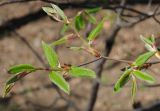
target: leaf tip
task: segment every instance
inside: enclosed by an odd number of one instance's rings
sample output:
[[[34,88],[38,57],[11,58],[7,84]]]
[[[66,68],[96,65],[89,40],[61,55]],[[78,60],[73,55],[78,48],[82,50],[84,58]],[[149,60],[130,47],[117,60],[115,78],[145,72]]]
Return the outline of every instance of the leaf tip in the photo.
[[[120,88],[118,88],[115,86],[114,85],[113,91],[116,93],[118,93],[120,90]]]

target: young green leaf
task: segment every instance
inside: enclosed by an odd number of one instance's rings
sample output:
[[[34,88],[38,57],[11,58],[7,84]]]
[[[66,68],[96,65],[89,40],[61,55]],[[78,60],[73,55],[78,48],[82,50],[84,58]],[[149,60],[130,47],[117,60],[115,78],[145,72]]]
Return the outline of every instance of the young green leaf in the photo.
[[[121,88],[130,80],[131,74],[130,73],[134,70],[128,69],[122,74],[122,75],[118,81],[116,83],[114,87],[114,91],[116,92],[120,91]]]
[[[80,67],[72,66],[70,70],[69,71],[70,75],[74,77],[84,77],[95,78],[96,76],[95,72],[93,70],[85,68]]]
[[[71,39],[69,38],[73,36],[73,34],[68,34],[70,35],[67,35],[63,37],[58,40],[53,42],[52,44],[51,42],[51,46],[55,46],[60,45],[64,43],[68,40]]]
[[[66,38],[64,37],[60,38],[59,40],[55,41],[52,43],[51,42],[51,46],[55,46],[60,45],[66,42]]]
[[[152,35],[150,38],[150,40],[153,42],[151,43],[155,43],[155,37]]]
[[[155,81],[155,79],[150,75],[144,72],[138,70],[134,70],[136,71],[133,71],[133,73],[136,77],[149,83],[154,83]]]
[[[66,93],[69,94],[70,93],[70,89],[69,85],[66,81],[58,72],[52,72],[54,71],[50,72],[49,76],[50,80],[62,90]]]
[[[133,65],[137,66],[141,66],[142,65],[146,62],[149,60],[147,59],[149,59],[156,53],[154,52],[148,52],[146,53],[145,53],[141,55],[137,58],[133,64]]]
[[[3,95],[3,97],[6,97],[13,87],[14,86],[14,82],[13,84],[5,85]]]
[[[85,22],[83,17],[81,13],[79,16],[78,14],[75,18],[75,26],[77,30],[78,31],[79,31],[85,27]]]
[[[84,48],[80,47],[70,46],[72,47],[67,47],[70,49],[75,51],[79,51],[83,49]]]
[[[13,66],[9,68],[8,73],[12,74],[16,74],[20,73],[25,72],[35,71],[36,69],[36,68],[29,64],[22,64],[14,66]]]
[[[88,40],[91,41],[95,39],[102,30],[104,21],[105,21],[105,18],[103,18],[103,20],[97,25],[95,29],[92,30],[88,37]]]
[[[42,41],[42,46],[47,60],[50,66],[53,68],[57,67],[59,65],[58,58],[56,53],[52,48],[52,47],[47,44],[46,43]]]
[[[131,91],[132,98],[132,102],[133,104],[134,100],[136,93],[137,89],[137,85],[136,80],[134,76],[132,76],[133,81],[132,82],[132,93]]]
[[[51,15],[56,13],[56,12],[53,8],[49,7],[42,7],[43,11],[45,11],[49,16],[53,16]]]
[[[156,51],[151,45],[147,44],[145,44],[145,46],[147,50],[152,52]]]
[[[102,9],[101,7],[95,7],[97,8],[93,8],[85,10],[87,12],[91,14],[95,14],[96,13]]]
[[[51,5],[56,12],[65,22],[66,24],[68,21],[68,20],[66,16],[63,11],[63,10],[60,9],[57,5],[51,4]]]
[[[140,36],[141,40],[146,44],[152,45],[155,41],[154,37],[144,38],[146,37]]]
[[[68,24],[64,24],[61,30],[60,29],[60,34],[63,35],[64,35],[65,32],[69,29],[69,25]]]
[[[9,79],[8,81],[7,79],[6,85],[8,85],[14,83],[24,77],[30,73],[32,72],[22,72],[18,74],[17,74],[10,78]]]

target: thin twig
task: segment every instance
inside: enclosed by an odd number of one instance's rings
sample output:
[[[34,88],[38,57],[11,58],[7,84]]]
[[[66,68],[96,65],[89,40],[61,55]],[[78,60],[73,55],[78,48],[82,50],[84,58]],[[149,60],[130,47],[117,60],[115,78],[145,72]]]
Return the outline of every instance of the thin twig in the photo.
[[[95,105],[97,98],[97,96],[99,88],[100,85],[98,81],[95,80],[93,83],[91,94],[88,104],[86,111],[92,111]],[[106,40],[106,43],[105,56],[109,55],[109,54],[111,51],[112,47],[114,43],[115,38],[120,29],[120,28],[121,27],[118,26],[114,27],[112,32],[111,33],[109,37],[110,38]],[[106,59],[102,58],[104,59],[101,59],[97,65],[97,69],[96,71],[97,77],[98,79],[102,76],[101,75],[103,68],[104,64],[106,61]]]
[[[119,22],[119,18],[117,18],[117,20],[113,27],[113,28],[109,35],[109,39],[107,39],[105,43],[105,47],[104,56],[108,56],[110,53],[115,42],[115,37],[116,39],[117,35],[121,28],[117,23]],[[100,85],[98,81],[94,81],[93,84],[91,92],[91,94],[87,107],[86,111],[93,111],[96,101],[97,101],[97,97]],[[97,65],[97,71],[96,69],[97,78],[100,79],[102,74],[104,63],[105,65],[106,59],[103,58]],[[120,10],[118,15],[117,17],[122,14],[123,10]],[[122,2],[122,6],[125,2],[125,0],[123,0]]]
[[[95,62],[100,60],[101,59],[103,58],[101,57],[99,58],[98,58],[94,60],[88,62],[78,65],[78,67],[84,66]]]

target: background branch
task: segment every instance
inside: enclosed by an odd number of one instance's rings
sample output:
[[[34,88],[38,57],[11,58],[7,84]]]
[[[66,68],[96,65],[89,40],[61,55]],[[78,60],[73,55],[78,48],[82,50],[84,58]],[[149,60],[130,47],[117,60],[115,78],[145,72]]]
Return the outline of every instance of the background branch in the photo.
[[[110,36],[109,34],[108,38],[105,43],[106,43],[104,54],[106,56],[108,56],[110,53],[114,44],[114,43],[116,36],[120,30],[120,27],[116,25],[115,25],[110,33]],[[90,96],[91,94],[89,101],[86,111],[92,111],[96,102],[99,88],[100,84],[98,83],[100,82],[94,81],[92,87],[91,92]],[[103,72],[103,67],[106,61],[107,60],[103,58],[104,59],[100,59],[102,60],[98,61],[96,68],[96,71],[95,71],[97,75],[98,80],[100,77],[101,79],[102,70]]]

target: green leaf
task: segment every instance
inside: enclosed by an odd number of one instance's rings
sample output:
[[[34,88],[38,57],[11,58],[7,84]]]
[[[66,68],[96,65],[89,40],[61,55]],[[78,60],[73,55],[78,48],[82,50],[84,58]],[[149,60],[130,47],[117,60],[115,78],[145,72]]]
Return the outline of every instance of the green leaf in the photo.
[[[59,40],[55,41],[51,44],[51,46],[55,46],[60,45],[66,42],[66,38],[64,37],[60,38]]]
[[[95,7],[97,8],[93,8],[85,10],[87,12],[91,14],[92,14],[96,13],[102,9],[101,7]]]
[[[150,38],[150,40],[153,42],[151,43],[155,43],[155,37],[152,35]]]
[[[49,16],[53,16],[51,15],[56,13],[56,12],[53,8],[49,7],[42,7],[43,11],[45,11]]]
[[[5,85],[4,92],[3,93],[3,97],[6,97],[13,87],[14,86],[14,82],[13,84]]]
[[[75,26],[77,30],[78,31],[79,31],[85,27],[85,23],[82,15],[80,14],[81,15],[77,15],[75,18]]]
[[[72,50],[79,51],[83,49],[82,47],[78,47],[70,46],[72,47],[67,47]]]
[[[88,37],[88,40],[91,41],[95,39],[102,30],[104,21],[105,21],[105,18],[103,18],[103,20],[97,25],[95,29],[92,30]]]
[[[134,76],[132,76],[133,81],[132,82],[132,93],[131,91],[132,99],[132,103],[134,103],[134,99],[136,94],[137,89],[137,85],[136,80]]]
[[[151,45],[147,44],[145,44],[145,46],[147,50],[152,52],[155,51],[156,51]]]
[[[146,38],[142,36],[140,36],[141,40],[146,44],[152,45],[154,41],[155,41],[153,37]]]
[[[93,70],[85,68],[80,67],[72,66],[70,70],[69,71],[70,75],[74,77],[84,77],[95,78],[96,76],[95,72]]]
[[[116,83],[114,87],[114,91],[116,92],[120,91],[120,90],[130,79],[131,75],[129,74],[134,70],[129,69],[125,71]]]
[[[57,67],[59,65],[58,58],[56,53],[52,48],[52,47],[47,44],[46,43],[42,41],[42,46],[47,60],[50,66],[53,68]]]
[[[66,81],[59,73],[55,72],[51,71],[53,72],[50,72],[49,77],[51,81],[55,84],[62,90],[66,93],[69,94],[70,93],[70,89],[69,85]]]
[[[32,72],[22,72],[18,74],[17,74],[10,78],[9,79],[8,81],[7,79],[6,85],[8,85],[14,83],[24,77],[30,73]]]
[[[144,72],[138,71],[140,70],[137,70],[133,71],[133,73],[136,77],[149,83],[154,83],[155,81],[155,79],[150,75]]]
[[[86,11],[85,10],[85,15],[86,15],[90,23],[96,24],[97,22],[96,18]]]
[[[21,64],[19,65],[13,66],[9,68],[8,73],[13,74],[15,74],[25,72],[35,71],[37,69],[32,66],[33,65],[27,64]]]
[[[68,20],[66,16],[63,11],[63,10],[60,9],[57,5],[51,4],[51,5],[58,15],[59,15],[67,24]]]
[[[70,39],[68,38],[73,36],[73,34],[68,34],[70,35],[67,35],[63,37],[58,40],[53,42],[52,44],[51,42],[51,46],[55,46],[60,45],[64,43],[68,40]]]
[[[155,53],[156,52],[148,52],[146,53],[145,53],[141,55],[137,58],[133,64],[133,65],[138,66],[140,66],[147,62],[149,58],[150,59]]]
[[[64,24],[60,32],[61,35],[65,35],[63,34],[69,29],[69,25],[68,24]]]

